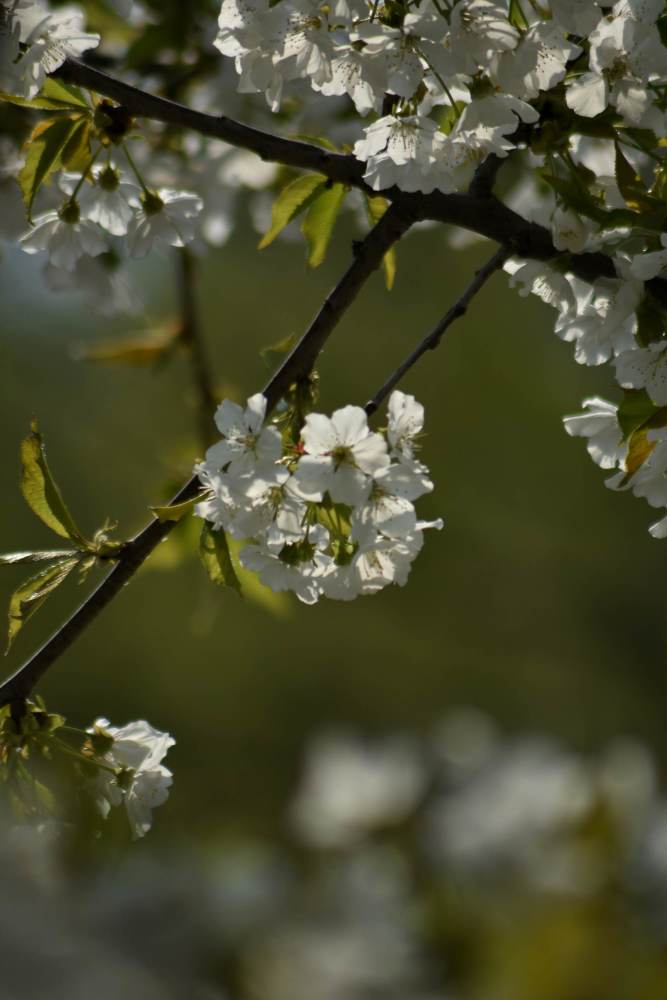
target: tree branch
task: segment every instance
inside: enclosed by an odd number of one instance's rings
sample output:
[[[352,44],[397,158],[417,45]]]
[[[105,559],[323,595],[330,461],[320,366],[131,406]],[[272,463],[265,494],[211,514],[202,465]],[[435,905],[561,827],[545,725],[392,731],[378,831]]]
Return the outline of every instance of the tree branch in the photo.
[[[206,114],[127,84],[79,60],[69,58],[59,67],[54,76],[90,89],[119,103],[133,116],[147,118],[223,140],[231,144],[254,152],[263,159],[295,168],[323,173],[330,180],[360,189],[370,195],[378,195],[363,180],[364,164],[349,154],[333,153],[313,144],[286,138],[245,125],[227,117]],[[498,164],[480,167],[468,194],[447,194],[437,191],[428,194],[403,192],[396,186],[383,190],[382,195],[393,202],[400,202],[415,220],[430,220],[459,226],[507,246],[517,256],[541,260],[563,256],[554,246],[550,232],[542,226],[527,221],[490,194],[489,186]],[[613,261],[607,254],[597,252],[569,255],[571,272],[586,281],[616,276]],[[667,280],[656,278],[647,284],[662,302],[667,302]]]
[[[437,348],[443,335],[452,323],[464,316],[471,301],[495,271],[501,268],[509,255],[507,249],[501,247],[476,273],[473,279],[460,297],[450,308],[432,330],[412,352],[405,359],[365,406],[366,415],[372,415],[408,371],[426,351]]]
[[[212,442],[214,424],[212,420],[212,415],[217,402],[210,379],[208,366],[196,304],[195,282],[196,274],[196,259],[186,246],[179,250],[177,258],[181,311],[181,325],[180,339],[188,352],[196,396],[197,421],[199,442],[204,451]]]
[[[329,295],[299,343],[280,366],[263,391],[268,401],[267,410],[271,410],[291,384],[308,374],[326,341],[373,271],[378,268],[387,250],[406,233],[413,220],[400,205],[392,205],[356,248],[354,258],[344,275]],[[124,546],[114,568],[73,614],[24,665],[0,685],[0,706],[20,701],[28,697],[49,668],[74,642],[129,581],[155,548],[173,529],[175,522],[154,519]],[[170,504],[182,503],[196,496],[200,489],[199,479],[194,475],[171,500]]]

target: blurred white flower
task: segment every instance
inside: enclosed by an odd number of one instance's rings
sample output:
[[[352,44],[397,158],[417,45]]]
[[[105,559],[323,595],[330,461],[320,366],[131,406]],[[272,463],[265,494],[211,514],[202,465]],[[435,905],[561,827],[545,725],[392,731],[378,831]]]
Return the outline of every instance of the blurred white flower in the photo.
[[[425,776],[419,752],[411,741],[398,738],[367,744],[342,734],[331,734],[319,738],[310,746],[301,783],[292,805],[291,814],[296,830],[307,842],[319,847],[346,846],[378,828],[400,822],[415,808],[424,790]]]

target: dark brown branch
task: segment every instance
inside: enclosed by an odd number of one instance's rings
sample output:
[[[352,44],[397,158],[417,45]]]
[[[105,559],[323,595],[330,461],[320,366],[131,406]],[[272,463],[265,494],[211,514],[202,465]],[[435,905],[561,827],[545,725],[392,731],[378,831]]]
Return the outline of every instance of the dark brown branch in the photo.
[[[410,227],[412,220],[402,207],[392,205],[381,219],[356,248],[353,261],[322,307],[299,343],[278,369],[263,391],[268,400],[268,410],[272,409],[291,384],[309,373],[324,344],[371,274],[380,264],[385,253]],[[28,661],[0,686],[0,706],[20,701],[28,697],[49,668],[73,643],[130,580],[141,565],[156,547],[173,529],[175,522],[164,522],[154,519],[124,547],[114,568],[73,614]],[[200,488],[198,477],[192,477],[172,499],[171,504],[181,503],[196,496]]]
[[[394,202],[363,241],[356,245],[354,259],[341,279],[326,299],[307,331],[284,362],[280,369],[263,390],[270,410],[293,383],[310,372],[324,344],[343,314],[349,307],[372,272],[378,268],[388,249],[402,237],[414,221],[400,204]]]
[[[373,414],[407,372],[426,351],[437,348],[444,333],[456,320],[464,316],[471,301],[495,271],[501,268],[510,254],[505,248],[500,248],[476,274],[462,295],[450,308],[432,330],[391,375],[366,405],[365,410],[369,416]]]
[[[196,396],[196,410],[199,444],[205,450],[212,442],[214,425],[212,417],[216,403],[216,399],[210,379],[209,371],[196,304],[196,261],[191,251],[186,247],[178,251],[178,270],[181,316],[181,341],[188,352]]]
[[[227,117],[206,114],[127,84],[79,60],[67,59],[54,75],[94,91],[119,103],[133,116],[148,118],[181,128],[191,129],[203,135],[221,139],[233,145],[253,151],[263,159],[295,168],[322,173],[331,180],[375,194],[363,179],[364,165],[352,155],[334,153],[305,142],[289,139],[245,125]],[[496,167],[483,164],[478,173],[480,183],[472,185],[469,194],[447,194],[437,191],[430,194],[406,193],[395,187],[382,191],[382,195],[394,202],[400,202],[415,220],[430,220],[460,226],[509,247],[512,253],[521,257],[544,260],[559,256],[548,229],[526,220],[490,195],[488,182]],[[571,271],[584,280],[592,281],[599,277],[615,277],[612,259],[604,253],[585,253],[571,256]],[[667,280],[654,278],[649,284],[652,290],[663,302],[667,302]]]

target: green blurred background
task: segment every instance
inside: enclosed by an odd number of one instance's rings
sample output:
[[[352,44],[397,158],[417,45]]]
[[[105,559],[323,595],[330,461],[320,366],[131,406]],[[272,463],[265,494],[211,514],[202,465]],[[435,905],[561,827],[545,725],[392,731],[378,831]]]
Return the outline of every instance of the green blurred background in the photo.
[[[178,739],[168,761],[175,773],[174,790],[150,838],[229,836],[278,832],[306,740],[324,725],[343,725],[379,733],[391,728],[425,731],[455,705],[473,705],[488,711],[507,731],[543,729],[585,749],[618,734],[638,736],[665,758],[663,566],[667,549],[645,530],[657,517],[642,501],[607,491],[582,442],[566,437],[560,420],[588,395],[608,393],[609,371],[577,367],[570,347],[554,338],[552,310],[509,291],[505,277],[496,276],[435,354],[427,355],[401,386],[425,404],[428,424],[423,453],[437,488],[419,504],[423,517],[444,516],[445,531],[429,533],[408,585],[348,604],[326,601],[308,608],[291,599],[281,615],[211,586],[194,555],[179,563],[189,529],[183,526],[51,671],[41,690],[50,708],[83,725],[102,714],[118,724],[141,716]],[[81,526],[92,531],[110,514],[125,537],[145,523],[148,504],[164,501],[200,451],[196,437],[195,402],[186,358],[177,357],[158,371],[75,361],[73,349],[134,330],[136,322],[103,321],[75,298],[49,295],[33,258],[7,253],[0,264],[2,311],[0,350],[2,492],[0,551],[53,546],[54,540],[23,504],[18,487],[18,447],[33,415],[40,420],[52,468]],[[338,232],[330,258],[318,271],[306,271],[302,246],[280,243],[259,254],[246,223],[237,239],[203,261],[198,291],[207,348],[220,392],[250,395],[266,380],[259,349],[303,329],[350,256],[350,233]],[[401,243],[396,288],[388,294],[378,274],[339,326],[321,361],[321,408],[364,402],[467,284],[474,268],[490,254],[488,245],[451,250],[438,229],[421,229]],[[22,631],[3,669],[14,670],[84,595],[69,581]],[[174,261],[165,257],[137,267],[134,276],[148,291],[147,325],[174,317]],[[26,573],[20,568],[2,568],[0,594],[3,606]]]

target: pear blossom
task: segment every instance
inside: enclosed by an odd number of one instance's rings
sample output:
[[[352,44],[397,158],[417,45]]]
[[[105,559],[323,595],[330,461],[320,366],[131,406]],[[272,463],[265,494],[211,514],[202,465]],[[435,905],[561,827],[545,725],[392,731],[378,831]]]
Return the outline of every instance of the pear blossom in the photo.
[[[380,191],[395,184],[405,191],[419,191],[429,193],[439,186],[439,176],[435,165],[446,140],[434,121],[416,116],[397,117],[390,115],[379,119],[365,130],[365,138],[355,143],[354,154],[356,158],[366,163],[364,178],[373,189]]]
[[[69,57],[79,58],[86,50],[98,46],[100,39],[99,35],[85,32],[83,28],[83,13],[76,6],[66,5],[52,12],[36,3],[19,3],[4,16],[8,17],[10,37],[15,38],[14,18],[20,26],[20,41],[26,48],[15,66],[17,86],[11,91],[32,99],[39,91],[47,75],[54,72]]]
[[[274,426],[263,426],[266,413],[266,399],[260,392],[248,398],[245,408],[229,400],[224,400],[217,409],[215,415],[216,425],[222,436],[222,440],[211,446],[207,451],[205,461],[206,466],[219,470],[225,467],[231,477],[245,477],[259,469],[263,476],[273,474],[273,467],[281,456],[282,448],[280,433]]]
[[[414,458],[414,438],[423,426],[423,409],[413,398],[395,390],[390,400],[391,456],[384,435],[369,430],[365,410],[349,405],[329,416],[308,413],[301,430],[301,440],[283,453],[283,441],[275,426],[263,426],[267,402],[261,394],[249,399],[246,410],[227,400],[222,403],[215,418],[223,436],[195,468],[206,494],[195,507],[195,514],[244,543],[239,552],[240,565],[258,574],[261,581],[274,590],[292,590],[303,603],[313,604],[322,596],[345,600],[376,592],[391,584],[405,585],[413,561],[423,545],[423,529],[442,526],[442,521],[418,521],[413,502],[433,487],[426,467]]]
[[[492,76],[500,87],[506,92],[524,100],[534,99],[542,91],[547,91],[554,87],[565,75],[568,62],[582,53],[581,46],[566,39],[566,33],[559,24],[553,21],[540,21],[531,25],[515,47],[498,56],[490,70]]]
[[[630,267],[631,273],[637,278],[643,281],[647,281],[660,275],[667,270],[667,234],[663,233],[660,238],[662,245],[665,249],[658,251],[644,253],[633,256]]]
[[[602,18],[589,36],[589,69],[569,85],[566,94],[567,103],[575,111],[585,117],[594,117],[611,104],[630,125],[656,129],[664,135],[664,116],[653,106],[652,97],[647,85],[651,77],[665,75],[665,51],[653,25],[660,11],[657,3],[648,5],[641,12],[638,7],[633,10],[622,2],[615,5],[610,18]]]
[[[111,726],[107,719],[99,718],[89,730],[93,737],[110,739],[111,743],[102,760],[118,770],[115,776],[108,771],[101,771],[98,777],[98,800],[102,814],[106,817],[111,806],[117,806],[124,802],[134,840],[143,837],[152,826],[152,810],[166,801],[172,781],[172,773],[161,763],[167,752],[176,742],[169,734],[157,730],[144,720],[129,723],[122,727]]]
[[[424,407],[416,401],[414,396],[406,394],[399,390],[394,390],[389,398],[388,407],[388,422],[387,435],[392,457],[413,459],[416,446],[416,439],[422,434],[424,423]]]
[[[51,261],[47,261],[43,269],[43,274],[47,287],[54,292],[80,292],[84,294],[95,311],[106,317],[138,313],[144,305],[141,295],[133,284],[119,257],[112,251],[106,251],[93,257],[86,255],[80,256],[71,272],[55,266]]]
[[[599,397],[593,397],[583,401],[584,413],[563,418],[565,429],[569,435],[587,438],[587,450],[593,461],[603,469],[611,469],[623,464],[627,450],[623,438],[623,434],[617,418],[618,407]]]
[[[22,249],[29,254],[47,251],[52,265],[73,272],[80,258],[85,255],[93,257],[107,251],[107,243],[102,232],[90,221],[80,218],[77,203],[68,202],[60,211],[51,211],[37,217],[32,228],[22,236],[19,242]]]
[[[514,50],[520,39],[519,31],[508,21],[506,4],[492,0],[463,0],[453,6],[450,22],[450,33],[443,43],[453,68],[472,77],[480,68],[488,66],[493,57]]]
[[[426,787],[426,776],[416,747],[408,740],[396,738],[373,744],[365,744],[344,734],[331,733],[320,737],[310,748],[301,782],[292,806],[292,820],[300,835],[309,843],[324,847],[343,846],[361,838],[367,831],[402,820],[416,807]]]
[[[276,592],[291,590],[305,604],[315,604],[321,595],[321,580],[333,565],[332,559],[325,551],[329,543],[328,533],[321,525],[314,525],[298,542],[283,544],[280,537],[272,538],[269,533],[269,546],[253,544],[246,545],[239,554],[239,560],[244,567],[258,573],[261,582]]]
[[[516,147],[508,138],[516,129],[520,121],[532,123],[538,120],[539,116],[537,111],[524,101],[506,94],[498,94],[474,100],[465,108],[451,135],[452,140],[460,139],[469,149],[477,151],[478,159],[483,159],[491,153],[503,158]]]
[[[314,89],[326,96],[340,96],[346,93],[353,102],[358,113],[364,117],[371,111],[380,112],[385,88],[383,69],[377,61],[368,58],[366,51],[360,51],[351,44],[343,44],[335,47],[330,63],[330,77],[320,84],[311,80]]]
[[[366,415],[361,407],[347,406],[334,412],[331,418],[318,414],[308,414],[302,433],[304,453],[294,474],[294,486],[305,499],[320,500],[328,492],[333,501],[355,505],[366,497],[371,489],[371,477],[390,464],[385,440],[382,436],[369,430]]]
[[[128,231],[129,223],[134,217],[140,194],[137,184],[121,176],[117,168],[110,164],[106,166],[97,165],[92,168],[93,183],[80,187],[77,196],[81,217],[96,223],[114,236],[124,236]],[[59,187],[67,194],[72,195],[80,180],[79,174],[67,173],[60,174]]]
[[[626,351],[619,355],[614,362],[616,369],[616,376],[619,384],[625,388],[640,389],[646,389],[653,402],[659,405],[667,405],[667,342],[663,341],[658,343],[651,344],[648,348]]]
[[[161,188],[154,192],[145,192],[136,199],[136,211],[128,225],[127,238],[130,254],[135,257],[145,257],[157,241],[171,246],[182,247],[192,240],[194,236],[196,218],[202,210],[203,204],[201,198],[193,193],[165,188]]]
[[[612,357],[634,349],[637,325],[636,312],[643,295],[643,285],[636,280],[598,279],[593,285],[586,287],[581,296],[577,295],[576,310],[563,311],[555,324],[555,331],[562,339],[575,342],[575,359],[579,364],[598,365],[606,362]]]

